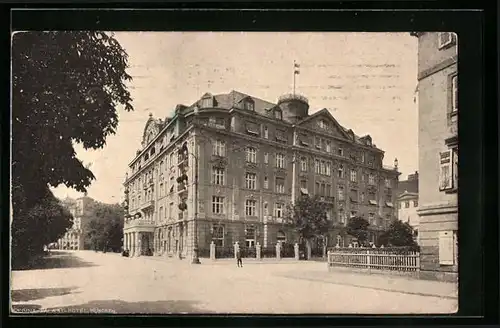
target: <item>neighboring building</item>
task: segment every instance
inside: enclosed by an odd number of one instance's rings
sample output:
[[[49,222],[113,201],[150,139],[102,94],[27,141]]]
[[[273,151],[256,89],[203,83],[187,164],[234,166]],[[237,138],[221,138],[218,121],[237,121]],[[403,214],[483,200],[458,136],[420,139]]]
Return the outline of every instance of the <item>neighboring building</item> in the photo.
[[[458,244],[457,240],[458,218],[457,192],[458,188],[458,143],[457,126],[458,104],[457,45],[457,37],[454,33],[444,32],[420,32],[412,34],[418,36],[418,98],[419,120],[419,206],[418,213],[420,217],[419,234],[421,245],[421,274],[445,280],[456,280],[458,273]]]
[[[68,197],[60,202],[69,210],[73,217],[73,225],[62,238],[58,240],[58,245],[59,249],[72,250],[79,250],[88,249],[88,245],[85,243],[86,239],[85,236],[86,226],[89,220],[89,205],[95,201],[86,195],[75,200]]]
[[[283,222],[285,207],[302,194],[318,194],[332,207],[328,215],[336,225],[329,235],[328,245],[346,244],[345,224],[350,216],[363,215],[371,221],[371,240],[397,216],[394,207],[399,173],[395,167],[382,167],[384,152],[373,144],[370,135],[360,137],[340,125],[326,108],[309,116],[307,98],[295,94],[282,96],[276,104],[232,90],[229,94],[206,95],[190,106],[178,105],[173,117],[165,120],[149,118],[144,129],[142,147],[131,162],[125,186],[130,216],[124,224],[124,248],[130,250],[132,255],[145,254],[150,250],[157,254],[176,254],[184,257],[192,255],[194,230],[193,219],[197,218],[197,238],[200,251],[206,254],[212,241],[218,246],[231,247],[236,242],[251,247],[259,243],[264,247],[274,246],[276,242],[293,242],[298,241],[291,227]]]
[[[407,180],[403,181],[399,181],[399,185],[397,194],[398,196],[398,219],[411,225],[415,232],[415,236],[418,243],[419,216],[417,212],[418,208],[418,171],[413,174],[409,175]]]

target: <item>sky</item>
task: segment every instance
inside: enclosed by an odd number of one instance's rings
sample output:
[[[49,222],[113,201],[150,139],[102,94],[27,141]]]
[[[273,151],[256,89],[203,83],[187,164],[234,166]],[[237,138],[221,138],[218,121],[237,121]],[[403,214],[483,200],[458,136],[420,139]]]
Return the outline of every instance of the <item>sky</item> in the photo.
[[[156,118],[171,116],[177,104],[191,105],[208,91],[213,94],[226,93],[235,90],[275,103],[279,96],[293,91],[293,62],[300,63],[300,73],[296,78],[296,92],[309,98],[310,114],[327,107],[341,125],[352,130],[359,136],[370,134],[375,145],[385,151],[383,165],[392,166],[395,158],[399,161],[400,181],[418,170],[418,113],[414,98],[417,81],[417,39],[408,33],[279,32],[115,32],[115,36],[129,55],[128,73],[134,79],[127,84],[133,99],[134,111],[128,113],[118,108],[119,124],[116,134],[108,137],[106,147],[95,151],[85,151],[78,143],[75,147],[78,158],[90,166],[96,178],[88,189],[88,196],[102,202],[113,203],[123,200],[123,182],[130,162],[140,147],[143,130],[150,113]],[[80,193],[61,185],[52,189],[57,197],[81,197]]]

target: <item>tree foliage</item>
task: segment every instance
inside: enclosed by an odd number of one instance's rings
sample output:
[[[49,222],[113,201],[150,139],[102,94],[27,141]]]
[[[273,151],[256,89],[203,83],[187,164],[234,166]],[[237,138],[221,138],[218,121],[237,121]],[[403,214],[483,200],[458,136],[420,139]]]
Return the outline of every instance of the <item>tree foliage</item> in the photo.
[[[88,247],[92,249],[111,249],[117,251],[122,247],[124,216],[125,212],[123,207],[118,204],[107,204],[96,202],[89,207],[89,215],[91,218],[86,227],[86,231],[88,243]]]
[[[350,218],[347,224],[346,229],[347,233],[352,236],[356,238],[357,238],[358,242],[363,243],[361,244],[365,243],[368,237],[368,231],[369,223],[365,218],[361,217],[357,216],[359,217],[354,217]]]
[[[118,125],[117,107],[121,106],[128,111],[132,110],[130,93],[126,89],[125,82],[132,78],[126,73],[127,63],[127,54],[115,38],[103,32],[85,31],[51,32],[21,32],[13,34],[12,41],[12,197],[14,223],[18,220],[13,226],[16,234],[34,229],[36,219],[28,220],[29,213],[43,198],[49,185],[54,187],[63,184],[83,193],[94,178],[94,174],[75,156],[74,143],[80,143],[86,149],[95,149],[104,147],[107,136],[114,134]],[[28,245],[30,237],[25,235],[16,246],[30,249],[38,245]]]
[[[403,222],[399,220],[394,220],[389,227],[389,229],[382,234],[380,238],[380,243],[387,246],[395,246],[399,247],[406,246],[416,246],[416,242],[414,240],[414,230],[407,222]]]
[[[285,219],[293,224],[295,230],[303,239],[308,240],[314,237],[324,236],[332,226],[332,222],[327,219],[327,212],[329,208],[329,205],[321,201],[318,196],[312,197],[305,195],[299,198],[293,206],[289,206],[285,214]]]
[[[47,187],[45,191],[41,196],[38,202],[28,210],[24,211],[12,221],[12,265],[14,269],[22,266],[28,263],[31,257],[42,252],[43,246],[55,241],[62,237],[65,233],[73,224],[73,217],[67,209],[56,199]]]

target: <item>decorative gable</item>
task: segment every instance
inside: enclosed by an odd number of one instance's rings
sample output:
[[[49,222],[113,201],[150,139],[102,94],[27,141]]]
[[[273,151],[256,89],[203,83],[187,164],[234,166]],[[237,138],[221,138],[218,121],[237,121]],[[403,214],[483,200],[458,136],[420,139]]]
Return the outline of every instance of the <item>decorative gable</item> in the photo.
[[[327,109],[323,109],[303,120],[299,122],[299,126],[302,126],[315,131],[321,131],[328,134],[345,139],[352,141],[353,139],[343,128],[335,119]]]

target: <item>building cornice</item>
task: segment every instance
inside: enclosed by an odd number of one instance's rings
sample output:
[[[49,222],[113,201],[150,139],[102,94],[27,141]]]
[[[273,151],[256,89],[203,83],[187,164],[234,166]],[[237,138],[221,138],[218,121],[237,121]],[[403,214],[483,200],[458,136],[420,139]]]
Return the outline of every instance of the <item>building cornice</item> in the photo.
[[[432,215],[449,214],[458,213],[458,205],[455,203],[447,203],[445,204],[436,204],[420,206],[418,210],[417,209],[417,214],[420,216],[428,216]]]
[[[455,55],[423,71],[418,73],[418,75],[417,80],[420,81],[430,76],[431,75],[436,73],[452,65],[457,63],[457,59],[458,57],[459,56]]]

